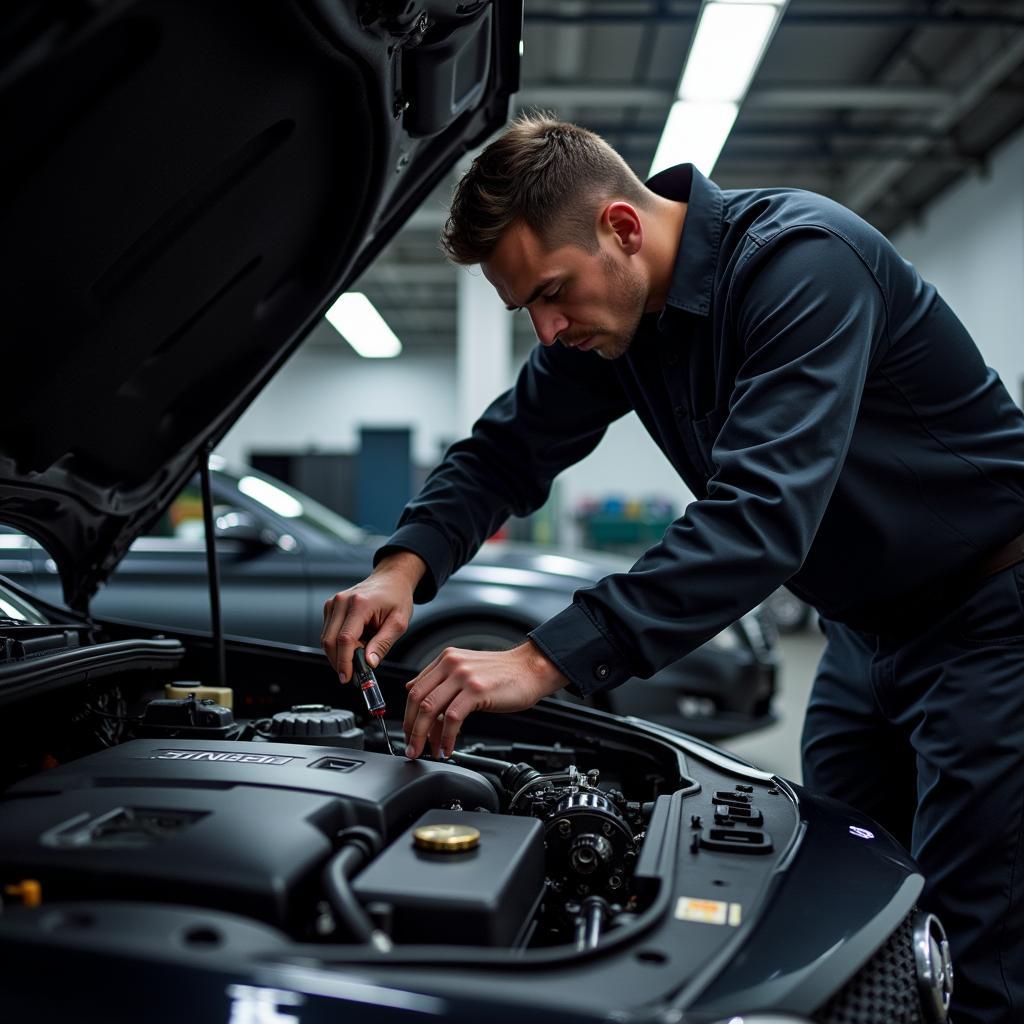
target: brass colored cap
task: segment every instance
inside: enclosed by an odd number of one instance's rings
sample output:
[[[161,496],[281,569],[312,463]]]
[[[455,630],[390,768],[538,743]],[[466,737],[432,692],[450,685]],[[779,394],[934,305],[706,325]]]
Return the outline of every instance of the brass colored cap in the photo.
[[[417,848],[437,852],[452,853],[463,852],[474,849],[479,845],[481,836],[479,830],[471,826],[455,824],[436,824],[417,828],[414,833],[414,841]]]

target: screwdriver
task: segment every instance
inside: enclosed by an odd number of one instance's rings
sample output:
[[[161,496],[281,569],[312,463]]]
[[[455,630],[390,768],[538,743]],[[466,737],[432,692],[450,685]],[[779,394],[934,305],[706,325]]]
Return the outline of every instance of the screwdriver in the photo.
[[[388,752],[395,757],[395,752],[389,736],[384,717],[386,713],[386,705],[378,683],[374,674],[367,662],[364,650],[360,648],[354,651],[354,675],[364,697],[369,712],[379,720]]]

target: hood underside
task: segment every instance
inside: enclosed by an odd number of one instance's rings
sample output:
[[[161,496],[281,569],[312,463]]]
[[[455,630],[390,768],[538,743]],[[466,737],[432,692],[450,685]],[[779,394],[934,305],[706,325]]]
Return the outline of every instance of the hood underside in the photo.
[[[193,471],[198,457],[218,441],[312,327],[462,153],[481,142],[504,122],[518,79],[522,3],[390,2],[143,2],[85,5],[8,4],[0,16],[0,267],[6,323],[0,441],[0,521],[34,535],[58,562],[68,603],[80,608]]]

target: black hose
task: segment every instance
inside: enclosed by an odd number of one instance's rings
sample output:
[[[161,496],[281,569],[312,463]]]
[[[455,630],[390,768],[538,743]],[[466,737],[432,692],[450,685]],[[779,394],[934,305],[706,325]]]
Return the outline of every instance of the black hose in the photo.
[[[482,773],[489,773],[493,775],[499,775],[505,771],[514,767],[511,762],[491,757],[468,753],[455,750],[449,760],[459,766]]]
[[[335,928],[339,938],[386,948],[390,946],[390,941],[373,923],[352,892],[349,881],[381,848],[382,842],[379,834],[369,828],[355,827],[343,831],[339,836],[341,846],[328,862],[323,873],[322,884],[335,918]]]
[[[506,801],[528,784],[541,779],[541,773],[526,763],[514,763],[496,758],[459,751],[454,751],[450,759],[451,763],[477,772],[485,776],[495,788],[500,800]]]

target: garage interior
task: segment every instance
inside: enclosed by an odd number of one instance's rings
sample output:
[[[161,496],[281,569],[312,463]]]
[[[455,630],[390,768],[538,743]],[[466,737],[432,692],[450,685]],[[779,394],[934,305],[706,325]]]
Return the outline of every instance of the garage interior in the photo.
[[[168,0],[15,1],[0,17],[0,151],[8,382],[0,440],[0,927],[0,1020],[230,1020],[232,1024],[421,1020],[603,1024],[1011,1024],[1024,1017],[1024,396],[1024,0],[294,0],[281,4]],[[488,273],[447,263],[439,243],[457,183],[511,115],[545,111],[601,134],[642,179],[689,162],[727,193],[682,169],[602,207],[597,249],[485,258]],[[572,153],[557,202],[575,210],[580,151]],[[449,457],[496,396],[521,386]],[[576,134],[560,126],[541,140],[546,157]],[[441,459],[423,501],[398,523]]]
[[[820,192],[848,205],[889,237],[956,310],[1019,404],[1024,396],[1024,137],[1024,3],[975,0],[789,0],[755,72],[731,130],[709,173],[721,187],[789,186]],[[372,523],[354,491],[353,467],[367,433],[407,432],[410,480],[390,481],[392,508],[410,495],[444,450],[510,382],[535,340],[527,314],[507,314],[477,270],[461,270],[444,261],[437,244],[452,188],[471,153],[422,206],[350,290],[367,296],[402,343],[398,358],[361,358],[325,319],[221,443],[219,450],[233,465],[252,463],[285,477],[358,522],[388,532],[389,522]],[[701,11],[699,0],[530,0],[525,9],[522,84],[512,110],[543,109],[597,131],[621,152],[642,179],[648,175]],[[549,505],[528,523],[510,522],[510,536],[568,551],[605,544],[588,514],[602,510],[651,512],[656,521],[619,550],[636,554],[667,507],[679,514],[691,497],[632,416],[613,425],[597,452],[561,476]],[[799,779],[798,742],[804,704],[822,642],[813,623],[781,639],[776,725],[725,744],[756,763]]]

